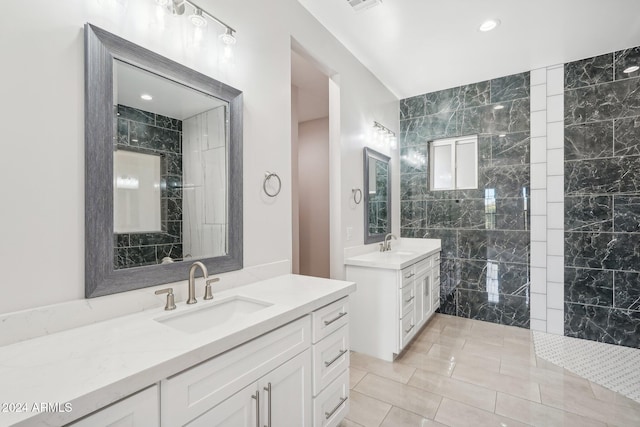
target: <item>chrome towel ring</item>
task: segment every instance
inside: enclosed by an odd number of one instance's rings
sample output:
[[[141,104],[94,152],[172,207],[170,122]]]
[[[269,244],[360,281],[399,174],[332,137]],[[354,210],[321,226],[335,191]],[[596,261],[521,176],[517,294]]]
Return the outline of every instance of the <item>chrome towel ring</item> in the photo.
[[[360,204],[362,200],[362,193],[361,189],[357,188],[352,188],[352,193],[355,204]]]
[[[275,173],[267,171],[265,173],[265,177],[263,183],[263,189],[266,195],[270,197],[276,197],[280,193],[282,184],[280,177]],[[273,186],[278,188],[269,190],[268,189],[268,183],[273,180],[277,180],[277,184]]]

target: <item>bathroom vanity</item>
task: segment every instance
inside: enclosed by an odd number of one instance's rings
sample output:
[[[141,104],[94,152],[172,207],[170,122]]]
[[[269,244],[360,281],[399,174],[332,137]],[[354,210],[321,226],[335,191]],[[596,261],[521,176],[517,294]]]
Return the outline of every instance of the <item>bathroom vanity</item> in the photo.
[[[116,423],[139,426],[271,426],[312,427],[337,426],[349,410],[349,323],[351,316],[348,295],[355,290],[355,283],[293,275],[285,275],[214,294],[214,300],[188,306],[179,301],[176,311],[155,309],[0,347],[1,402],[24,403],[26,409],[0,413],[0,425],[55,425],[92,426]],[[44,403],[50,406],[39,412],[33,408]]]
[[[440,239],[402,239],[400,246],[384,252],[376,251],[345,258],[347,280],[358,283],[358,289],[350,298],[351,310],[350,325],[352,350],[370,355],[390,362],[401,353],[439,307],[440,289]]]

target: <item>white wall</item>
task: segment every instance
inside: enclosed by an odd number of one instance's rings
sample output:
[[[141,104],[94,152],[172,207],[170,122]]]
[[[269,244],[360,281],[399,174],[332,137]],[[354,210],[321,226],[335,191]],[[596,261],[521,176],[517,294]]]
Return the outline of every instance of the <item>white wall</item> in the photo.
[[[329,117],[299,123],[298,134],[298,151],[299,215],[299,262],[300,274],[330,278],[330,224],[329,215],[330,209],[329,196]]]
[[[118,5],[122,0],[66,0],[64,4],[43,0],[5,2],[0,19],[0,50],[3,54],[2,78],[0,82],[0,115],[3,119],[2,154],[0,158],[0,198],[2,202],[0,236],[0,288],[5,296],[0,299],[0,313],[84,298],[84,224],[83,23],[89,22],[242,90],[244,95],[244,263],[247,267],[291,258],[291,132],[290,53],[292,37],[320,62],[335,72],[334,79],[340,82],[340,117],[332,118],[332,124],[338,123],[340,143],[339,182],[334,182],[340,215],[332,225],[344,234],[334,239],[340,247],[362,244],[362,205],[353,206],[349,203],[352,187],[362,185],[362,148],[365,144],[364,136],[375,119],[398,131],[398,100],[295,0],[245,0],[240,3],[221,0],[201,0],[198,4],[237,29],[237,43],[232,64],[221,63],[216,36],[218,28],[211,24],[200,44],[195,45],[192,29],[184,20],[165,19],[164,30],[158,26],[155,2],[148,0],[128,0],[125,14]],[[283,180],[282,194],[274,199],[267,198],[261,191],[265,170],[277,172]],[[344,235],[347,225],[354,228],[354,239],[347,241]]]

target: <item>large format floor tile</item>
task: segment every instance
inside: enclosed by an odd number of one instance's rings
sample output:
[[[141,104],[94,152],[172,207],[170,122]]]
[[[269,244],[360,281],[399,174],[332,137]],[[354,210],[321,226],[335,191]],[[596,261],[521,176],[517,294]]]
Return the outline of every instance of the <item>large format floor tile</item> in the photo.
[[[525,329],[437,314],[429,322],[403,354],[392,363],[354,352],[351,356],[351,411],[340,427],[435,427],[482,426],[607,427],[640,426],[640,404],[536,356],[531,332]]]

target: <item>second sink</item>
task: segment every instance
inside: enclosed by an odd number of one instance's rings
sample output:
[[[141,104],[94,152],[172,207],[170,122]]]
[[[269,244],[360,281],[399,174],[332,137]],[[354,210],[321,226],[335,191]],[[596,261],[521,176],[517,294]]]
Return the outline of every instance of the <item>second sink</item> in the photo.
[[[208,329],[220,327],[238,320],[242,317],[273,305],[270,303],[239,296],[229,298],[205,305],[207,306],[192,309],[186,312],[173,314],[154,319],[158,322],[183,332],[192,333],[197,333]]]

